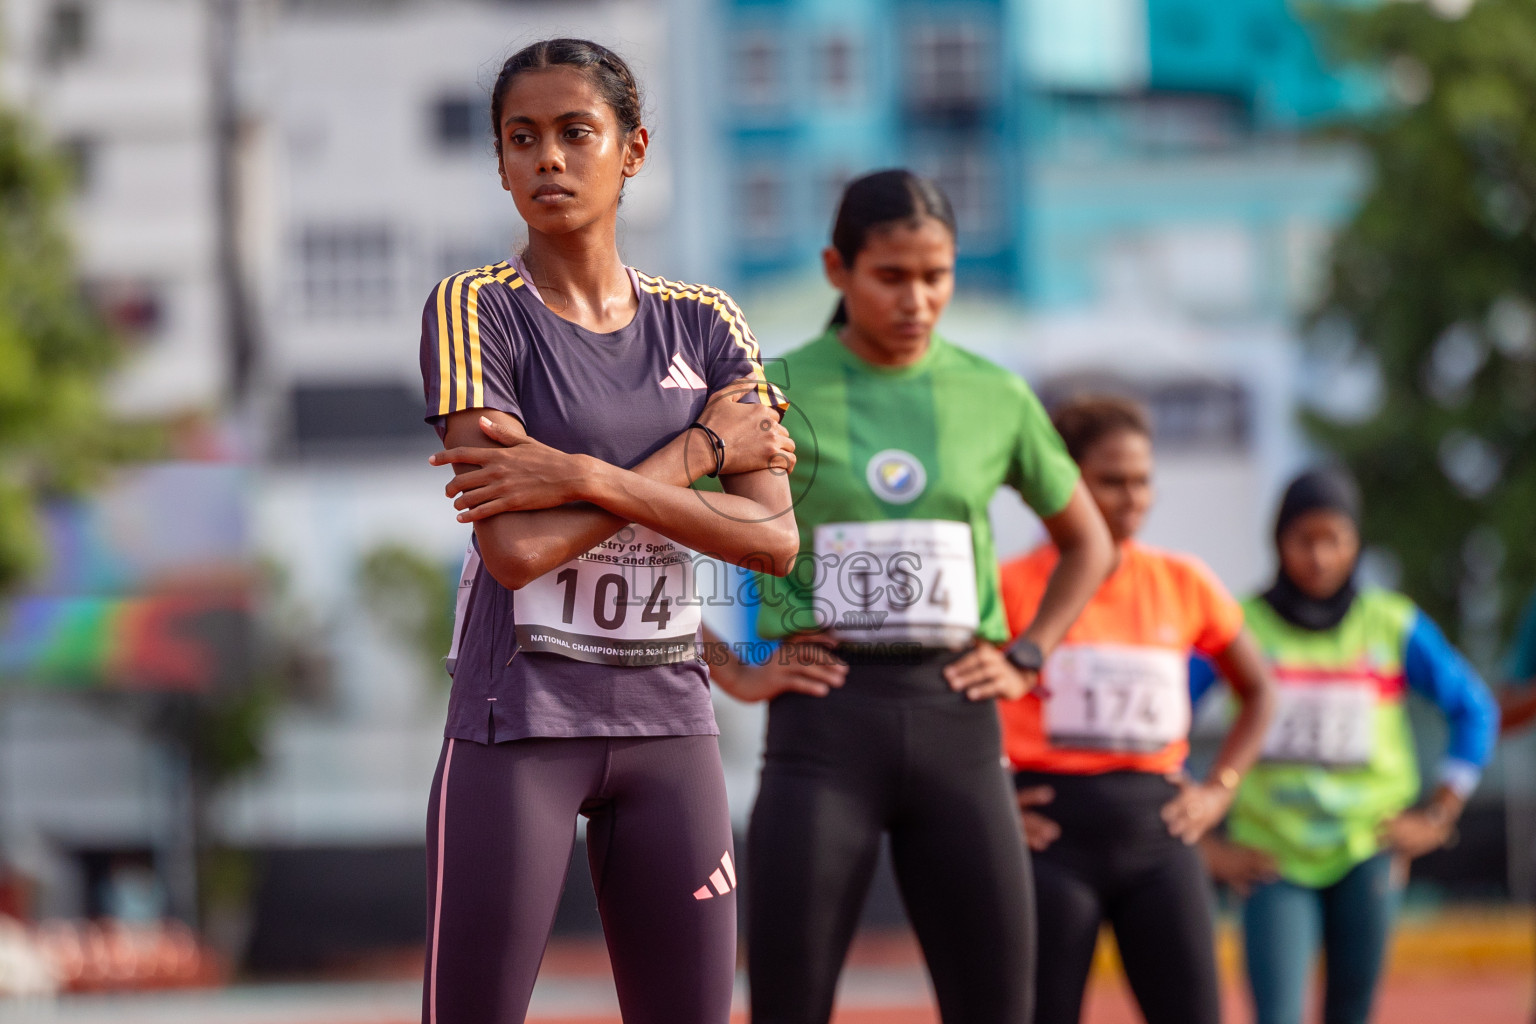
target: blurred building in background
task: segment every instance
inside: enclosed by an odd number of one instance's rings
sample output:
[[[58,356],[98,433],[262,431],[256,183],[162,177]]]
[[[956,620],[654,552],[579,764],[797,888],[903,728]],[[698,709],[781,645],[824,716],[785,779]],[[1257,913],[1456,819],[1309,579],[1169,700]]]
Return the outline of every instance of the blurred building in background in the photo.
[[[1354,182],[1333,164],[1303,153],[1275,166],[1273,157],[1301,128],[1369,101],[1369,89],[1322,67],[1314,42],[1285,0],[1250,0],[1227,4],[1140,0],[1094,0],[1066,5],[1042,0],[923,0],[894,7],[876,0],[719,0],[725,39],[711,121],[720,127],[731,230],[716,268],[743,282],[810,267],[824,242],[841,187],[850,177],[883,166],[908,165],[939,180],[954,202],[962,236],[962,284],[1044,306],[1081,305],[1134,286],[1199,287],[1189,281],[1128,281],[1126,237],[1165,225],[1231,222],[1233,210],[1205,208],[1203,189],[1213,182],[1245,203],[1235,227],[1263,234],[1276,226],[1324,238]],[[1189,295],[1198,302],[1286,304],[1292,267],[1227,296]],[[1187,246],[1226,257],[1235,246],[1230,238]],[[1240,269],[1273,271],[1251,255]],[[1151,162],[1165,183],[1140,177]],[[1261,249],[1278,244],[1263,237],[1252,240]],[[1265,185],[1285,181],[1277,196]],[[1094,169],[1087,181],[1071,172]]]
[[[216,409],[227,395],[228,371],[218,258],[217,151],[214,145],[216,6],[199,0],[8,0],[0,9],[4,57],[0,72],[7,97],[33,114],[73,163],[74,185],[71,219],[83,284],[107,322],[129,341],[131,356],[112,384],[110,399],[119,413],[142,416]]]
[[[0,857],[35,883],[31,911],[40,915],[108,915],[131,922],[195,913],[192,785],[186,752],[173,738],[190,694],[243,685],[249,615],[246,473],[218,422],[229,398],[232,360],[222,264],[215,52],[221,41],[217,7],[197,0],[121,0],[111,3],[12,0],[0,6],[0,75],[6,99],[33,115],[73,165],[70,210],[83,296],[123,341],[127,358],[109,383],[103,416],[175,423],[175,461],[134,468],[83,502],[61,502],[46,512],[49,567],[28,593],[9,604],[0,642],[5,683],[0,732]]]
[[[73,155],[79,177],[72,214],[88,291],[132,347],[111,399],[123,414],[169,418],[203,414],[221,425],[200,457],[133,474],[88,509],[60,512],[59,545],[126,516],[141,532],[107,531],[93,566],[121,564],[124,551],[186,552],[137,572],[54,574],[36,593],[121,600],[259,559],[277,569],[265,616],[306,651],[307,677],[289,688],[264,727],[264,760],[209,807],[207,842],[258,854],[251,953],[269,967],[310,966],[325,942],[404,946],[419,939],[423,812],[446,706],[446,675],[372,608],[361,567],[381,549],[413,551],[451,581],[466,538],[424,457],[436,447],[422,420],[417,342],[422,304],[441,276],[507,256],[521,227],[495,173],[486,98],[502,59],[524,43],[554,34],[592,36],[624,53],[645,86],[654,147],[620,210],[625,258],[649,272],[731,288],[771,355],[817,334],[833,304],[816,268],[842,184],[880,166],[908,165],[939,179],[959,216],[962,293],[943,324],[947,336],[1025,374],[1047,398],[1091,387],[1131,391],[1153,406],[1159,433],[1160,498],[1149,539],[1200,553],[1235,590],[1267,576],[1270,501],[1306,451],[1293,419],[1309,377],[1296,345],[1299,315],[1315,294],[1327,243],[1365,181],[1358,155],[1303,139],[1303,129],[1371,102],[1370,85],[1328,70],[1286,0],[597,0],[539,3],[475,0],[5,0],[0,86]],[[142,917],[190,907],[185,768],[159,735],[153,694],[92,703],[36,686],[0,703],[0,854],[40,882],[39,913],[80,916],[138,903]],[[743,821],[754,790],[761,710],[721,706],[722,740],[734,810]],[[994,504],[1002,552],[1019,552],[1040,536],[1016,497]],[[740,609],[719,616],[726,633],[750,629]],[[187,688],[222,686],[216,664]],[[120,689],[121,671],[103,668],[91,679]]]
[[[250,219],[259,236],[264,388],[268,405],[267,449],[277,461],[419,450],[425,445],[416,339],[426,295],[443,276],[508,257],[522,225],[497,176],[489,126],[488,94],[503,59],[528,41],[600,27],[634,63],[656,111],[667,108],[665,6],[658,2],[524,3],[410,0],[380,5],[304,0],[267,6],[248,28],[244,85],[258,151],[249,155],[260,214]],[[661,144],[626,193],[622,220],[626,256],[642,266],[666,262],[672,248],[668,215],[672,195],[669,145]]]
[[[894,7],[877,1],[791,0],[764,2],[725,0],[724,71],[710,122],[719,126],[732,234],[723,270],[745,284],[769,274],[805,268],[824,244],[842,186],[853,176],[880,167],[906,165],[935,178],[951,197],[965,245],[959,277],[969,286],[1012,291],[1024,278],[1024,153],[1027,143],[1027,81],[1022,75],[1021,33],[1012,30],[1013,5],[1006,2],[957,3],[929,0]]]
[[[729,231],[717,241],[718,267],[742,298],[768,351],[782,350],[820,330],[831,294],[815,281],[840,189],[851,176],[900,163],[936,176],[955,204],[960,240],[959,284],[965,295],[944,320],[948,335],[1022,372],[1049,396],[1095,387],[1130,391],[1150,402],[1159,425],[1163,499],[1148,530],[1154,541],[1200,551],[1234,588],[1256,586],[1268,572],[1267,507],[1284,474],[1306,455],[1292,415],[1304,370],[1295,343],[1298,317],[1315,295],[1331,231],[1348,213],[1365,177],[1357,155],[1303,139],[1303,129],[1371,102],[1370,85],[1324,68],[1310,32],[1284,0],[1233,3],[1111,0],[1061,4],[1043,0],[929,0],[899,5],[802,0],[719,0],[725,65],[710,107],[693,120],[721,126],[714,170]],[[1005,497],[996,510],[1005,553],[1037,539],[1016,501]]]

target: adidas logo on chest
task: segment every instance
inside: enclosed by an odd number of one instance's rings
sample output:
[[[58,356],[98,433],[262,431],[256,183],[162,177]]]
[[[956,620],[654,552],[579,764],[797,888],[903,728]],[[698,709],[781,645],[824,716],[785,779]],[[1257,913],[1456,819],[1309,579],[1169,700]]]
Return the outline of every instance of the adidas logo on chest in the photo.
[[[674,355],[669,366],[669,373],[658,382],[663,389],[703,390],[709,387],[704,380],[682,357],[680,353]]]

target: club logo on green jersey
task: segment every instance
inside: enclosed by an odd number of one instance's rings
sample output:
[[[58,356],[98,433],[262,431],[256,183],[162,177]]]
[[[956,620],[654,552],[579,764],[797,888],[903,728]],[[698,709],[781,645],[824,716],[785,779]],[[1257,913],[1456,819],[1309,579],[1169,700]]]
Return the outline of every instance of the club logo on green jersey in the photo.
[[[913,455],[903,450],[894,448],[881,451],[872,456],[866,468],[866,480],[872,491],[883,500],[892,504],[907,504],[917,499],[927,486],[926,472],[921,462]]]

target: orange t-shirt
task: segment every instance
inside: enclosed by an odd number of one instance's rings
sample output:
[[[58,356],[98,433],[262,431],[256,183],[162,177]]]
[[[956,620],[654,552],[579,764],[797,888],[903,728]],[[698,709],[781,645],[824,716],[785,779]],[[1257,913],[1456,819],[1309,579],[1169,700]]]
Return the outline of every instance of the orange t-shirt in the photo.
[[[1042,669],[1040,689],[1018,700],[1000,702],[1006,753],[1015,769],[1068,774],[1094,774],[1119,770],[1165,773],[1181,768],[1187,755],[1191,712],[1188,687],[1189,652],[1217,655],[1235,639],[1244,624],[1241,607],[1204,565],[1194,558],[1156,550],[1132,541],[1120,546],[1121,564],[1091,600]],[[1011,635],[1016,635],[1032,621],[1059,553],[1048,543],[1001,568],[1001,590]]]

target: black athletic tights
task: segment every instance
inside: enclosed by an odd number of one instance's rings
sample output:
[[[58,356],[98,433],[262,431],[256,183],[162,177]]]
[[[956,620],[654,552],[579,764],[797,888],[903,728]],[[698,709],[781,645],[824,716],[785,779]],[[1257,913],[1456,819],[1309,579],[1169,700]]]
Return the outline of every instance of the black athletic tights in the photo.
[[[1036,1024],[1077,1024],[1101,923],[1111,924],[1128,980],[1148,1024],[1219,1024],[1220,1014],[1209,884],[1196,852],[1168,834],[1159,810],[1177,792],[1173,784],[1155,774],[1127,772],[1080,776],[1027,772],[1016,775],[1017,786],[1051,785],[1056,799],[1039,811],[1061,824],[1061,837],[1034,859],[1040,950],[1037,975]]]
[[[422,1024],[522,1024],[570,863],[577,813],[587,816],[588,859],[625,1024],[728,1024],[735,963],[737,882],[730,824],[716,736],[534,738],[488,745],[460,740],[446,741],[435,776],[428,818],[428,940]]]
[[[851,657],[845,685],[824,698],[786,694],[771,702],[761,789],[750,822],[745,878],[748,960],[753,1024],[825,1024],[831,1013],[835,988],[876,863],[882,833],[888,833],[898,885],[927,962],[944,1024],[1029,1024],[1034,970],[1034,924],[1028,858],[1006,769],[1001,764],[999,722],[993,702],[974,703],[950,691],[939,672],[953,654],[933,654],[905,664],[875,663]]]

